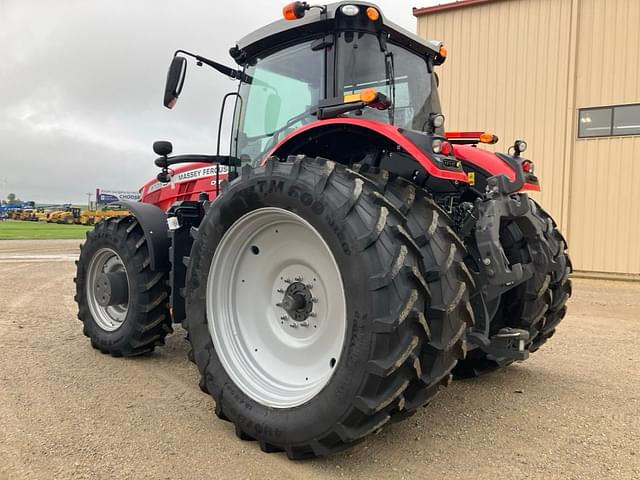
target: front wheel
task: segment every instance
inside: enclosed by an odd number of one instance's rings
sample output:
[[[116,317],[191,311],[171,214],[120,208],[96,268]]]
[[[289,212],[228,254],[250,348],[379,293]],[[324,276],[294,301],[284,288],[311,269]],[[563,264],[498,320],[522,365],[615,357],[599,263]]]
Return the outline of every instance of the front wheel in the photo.
[[[156,345],[163,344],[165,336],[172,331],[168,304],[169,290],[166,284],[168,273],[151,271],[149,252],[141,226],[133,216],[111,218],[98,224],[94,230],[87,232],[87,240],[81,247],[81,254],[77,263],[76,290],[75,298],[79,309],[78,317],[83,324],[83,332],[91,341],[91,345],[102,352],[117,356],[129,356],[138,355],[152,351]]]
[[[187,264],[187,327],[203,389],[214,397],[218,417],[234,422],[239,438],[258,441],[264,451],[285,451],[291,459],[325,455],[344,449],[394,419],[406,416],[428,402],[450,379],[450,371],[465,352],[464,335],[473,318],[467,298],[471,280],[462,262],[463,249],[438,206],[406,184],[381,189],[361,174],[324,159],[293,157],[284,163],[274,158],[255,170],[245,167],[237,180],[212,204],[200,226]]]

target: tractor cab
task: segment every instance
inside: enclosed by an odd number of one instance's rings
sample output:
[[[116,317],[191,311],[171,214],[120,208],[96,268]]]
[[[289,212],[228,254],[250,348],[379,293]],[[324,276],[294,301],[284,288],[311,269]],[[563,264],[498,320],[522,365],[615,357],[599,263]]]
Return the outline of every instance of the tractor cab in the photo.
[[[221,120],[229,97],[235,97],[232,131],[229,156],[220,156],[220,121],[217,156],[179,156],[165,166],[162,160],[155,162],[164,169],[157,179],[165,184],[170,181],[166,169],[170,164],[201,161],[237,167],[246,164],[256,167],[272,155],[283,156],[303,154],[329,157],[348,165],[360,162],[391,169],[397,164],[388,154],[404,143],[412,144],[403,150],[420,149],[418,165],[410,162],[394,173],[402,176],[417,171],[420,183],[428,178],[418,172],[425,169],[436,176],[464,182],[467,178],[444,136],[444,121],[437,89],[438,82],[434,67],[446,61],[446,50],[440,42],[428,42],[387,20],[377,6],[364,2],[342,2],[315,7],[304,2],[295,2],[284,7],[284,17],[242,38],[229,52],[240,68],[235,69],[184,50],[177,50],[168,72],[164,101],[166,107],[173,109],[181,92],[186,72],[186,57],[194,57],[198,66],[207,65],[239,81],[238,90],[226,95],[222,105]],[[303,141],[289,139],[302,132],[308,132]],[[335,119],[345,120],[340,127],[330,127]],[[158,189],[149,183],[149,189]]]
[[[407,130],[426,131],[431,129],[430,119],[441,112],[434,66],[444,61],[446,53],[438,42],[427,42],[387,21],[377,7],[366,3],[341,2],[323,7],[285,7],[285,17],[242,39],[230,52],[243,69],[235,109],[232,145],[232,155],[256,165],[289,134],[301,127],[317,121],[337,117],[362,119],[396,126]]]

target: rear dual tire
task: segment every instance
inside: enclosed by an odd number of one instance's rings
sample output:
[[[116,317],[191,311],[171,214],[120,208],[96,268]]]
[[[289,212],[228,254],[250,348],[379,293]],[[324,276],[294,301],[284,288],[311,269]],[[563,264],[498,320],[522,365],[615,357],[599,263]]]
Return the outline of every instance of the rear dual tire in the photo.
[[[530,200],[532,212],[541,222],[545,239],[552,253],[552,260],[557,265],[553,271],[536,270],[530,279],[502,295],[499,306],[491,322],[491,334],[495,334],[500,328],[509,327],[528,331],[529,338],[524,348],[531,353],[535,352],[554,335],[558,325],[566,315],[566,304],[572,293],[571,281],[569,275],[572,270],[571,262],[567,252],[567,244],[552,217],[535,202]],[[456,376],[465,378],[478,376],[508,365],[514,362],[498,362],[478,348],[469,352],[465,360],[459,363],[454,372]],[[525,237],[514,222],[504,227],[501,239],[507,255],[512,262],[530,263],[531,259]]]
[[[355,171],[323,159],[292,157],[285,163],[272,158],[255,170],[245,167],[239,178],[210,207],[197,232],[187,270],[187,319],[185,323],[201,377],[201,388],[214,398],[218,417],[235,423],[236,434],[243,440],[257,440],[264,451],[285,451],[291,459],[326,455],[346,448],[393,420],[404,418],[429,401],[450,379],[450,371],[465,354],[465,331],[474,320],[467,296],[473,283],[462,261],[464,248],[451,229],[447,218],[432,201],[408,184],[379,185]],[[218,297],[211,288],[216,263],[225,260],[231,265],[243,262],[242,249],[254,248],[278,264],[277,242],[259,242],[261,229],[271,228],[275,236],[277,222],[246,230],[244,234],[234,237],[235,247],[227,241],[248,218],[269,212],[292,218],[322,240],[334,261],[341,286],[335,302],[345,312],[324,316],[320,308],[314,320],[330,322],[340,341],[335,353],[327,353],[325,374],[319,388],[286,403],[263,397],[250,381],[265,375],[259,368],[262,350],[241,347],[246,340],[241,331],[245,322],[223,323],[219,317],[230,316],[211,303],[213,298],[227,298],[240,316],[245,302],[259,302],[265,295],[258,283],[263,283],[268,299],[279,274],[274,272],[274,281],[266,280],[267,263],[262,264],[256,276],[263,278],[244,294],[242,288],[227,289]],[[255,331],[280,329],[281,306],[266,304]],[[311,259],[319,248],[310,249],[306,274],[326,283],[320,264]],[[307,361],[292,354],[292,377],[300,373],[296,366]],[[235,328],[233,336],[224,333],[213,329]],[[245,359],[245,368],[230,367]],[[327,294],[328,286],[316,289]],[[313,346],[312,337],[304,341]]]

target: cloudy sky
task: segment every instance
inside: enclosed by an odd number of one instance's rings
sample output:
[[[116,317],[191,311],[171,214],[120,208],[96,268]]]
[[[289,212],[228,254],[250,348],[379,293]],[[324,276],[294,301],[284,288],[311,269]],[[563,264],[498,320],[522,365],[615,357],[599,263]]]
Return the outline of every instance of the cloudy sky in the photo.
[[[167,67],[174,50],[181,47],[233,66],[228,50],[237,40],[252,30],[279,17],[285,0],[238,1],[222,0],[190,1],[140,0],[0,0],[0,126],[0,199],[12,191],[24,200],[31,199],[41,202],[86,202],[88,193],[97,189],[136,190],[156,173],[151,146],[156,139],[172,140],[175,153],[214,153],[220,104],[223,94],[236,88],[236,83],[210,69],[198,69],[190,62],[185,88],[177,106],[171,112],[162,106],[162,96]],[[411,8],[441,3],[436,0],[377,0],[386,17],[415,32],[415,20]]]

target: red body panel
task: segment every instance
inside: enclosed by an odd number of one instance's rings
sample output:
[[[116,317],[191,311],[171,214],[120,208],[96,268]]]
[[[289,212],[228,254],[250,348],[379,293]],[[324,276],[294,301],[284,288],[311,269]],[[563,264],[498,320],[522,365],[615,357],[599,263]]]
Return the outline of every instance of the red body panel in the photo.
[[[170,184],[162,184],[153,178],[141,188],[141,202],[155,204],[166,212],[176,201],[197,200],[200,192],[207,192],[211,201],[216,197],[216,165],[204,163],[192,163],[179,166],[172,170],[173,178]],[[326,120],[315,121],[300,128],[289,134],[264,156],[265,160],[294,137],[319,127],[338,124],[351,125],[371,130],[384,136],[399,145],[419,162],[430,175],[440,178],[465,182],[469,181],[465,173],[439,169],[426,154],[400,132],[398,127],[376,121],[348,118],[335,118]],[[487,172],[491,175],[504,174],[513,181],[515,173],[509,166],[490,151],[465,145],[453,145],[454,156],[463,161]],[[540,191],[539,185],[526,183],[522,191]],[[227,180],[227,166],[220,166],[219,181]]]
[[[295,137],[318,127],[338,124],[355,126],[371,130],[386,137],[400,146],[408,153],[432,176],[444,179],[467,182],[467,177],[465,173],[446,170],[439,168],[426,154],[407,138],[400,133],[398,127],[380,122],[368,120],[352,118],[334,118],[325,120],[318,120],[303,126],[288,135],[282,140],[264,157],[268,158],[283,145]]]
[[[513,169],[492,152],[479,148],[466,145],[454,145],[453,149],[455,157],[478,168],[486,171],[491,175],[505,174],[511,180],[515,180],[515,173]],[[521,191],[540,191],[540,186],[526,182]]]
[[[172,171],[172,183],[164,184],[153,179],[146,183],[141,190],[141,202],[154,204],[166,212],[176,201],[191,200],[197,200],[200,192],[207,192],[211,201],[216,197],[216,165],[205,163],[193,163],[177,166]],[[228,166],[220,166],[219,181],[227,180]]]

